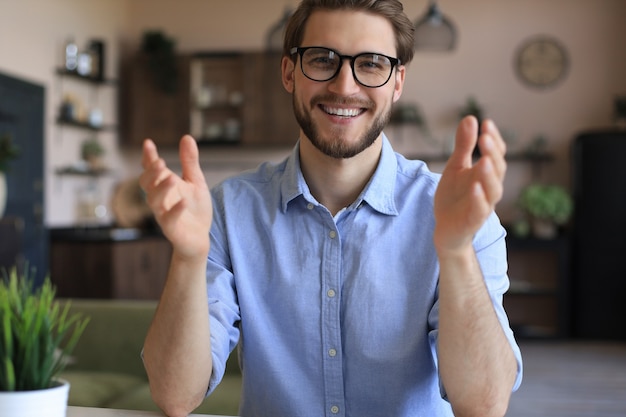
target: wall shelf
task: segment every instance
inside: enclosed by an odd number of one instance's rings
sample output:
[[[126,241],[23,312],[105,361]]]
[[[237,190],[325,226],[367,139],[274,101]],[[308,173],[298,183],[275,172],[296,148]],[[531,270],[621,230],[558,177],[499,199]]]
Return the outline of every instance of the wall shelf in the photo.
[[[117,84],[117,81],[112,79],[99,78],[88,76],[83,76],[76,72],[67,70],[63,68],[57,68],[56,73],[58,75],[71,78],[90,83],[97,85],[113,85]]]
[[[58,125],[68,126],[71,127],[88,130],[96,132],[103,131],[111,131],[116,129],[116,126],[110,125],[96,126],[89,123],[77,120],[71,120],[60,117],[58,117],[56,121]]]

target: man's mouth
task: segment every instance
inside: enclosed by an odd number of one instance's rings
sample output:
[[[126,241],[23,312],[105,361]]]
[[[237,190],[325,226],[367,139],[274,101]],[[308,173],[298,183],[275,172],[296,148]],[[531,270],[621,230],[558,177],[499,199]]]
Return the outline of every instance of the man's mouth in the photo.
[[[364,108],[338,108],[320,105],[321,110],[330,115],[341,117],[347,117],[345,118],[355,117],[360,115],[366,111]]]

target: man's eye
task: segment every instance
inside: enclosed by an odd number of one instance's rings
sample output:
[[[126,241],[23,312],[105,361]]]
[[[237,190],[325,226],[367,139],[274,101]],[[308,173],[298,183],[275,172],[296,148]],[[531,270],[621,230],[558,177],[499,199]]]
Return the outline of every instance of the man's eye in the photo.
[[[308,61],[309,65],[319,67],[328,67],[333,66],[335,65],[335,61],[327,56],[316,56],[318,57],[313,57]]]

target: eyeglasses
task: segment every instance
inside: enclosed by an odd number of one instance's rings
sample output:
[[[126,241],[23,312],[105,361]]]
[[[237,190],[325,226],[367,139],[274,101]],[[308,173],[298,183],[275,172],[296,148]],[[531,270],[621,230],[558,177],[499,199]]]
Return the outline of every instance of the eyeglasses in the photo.
[[[345,59],[349,60],[354,78],[358,83],[366,87],[373,88],[381,87],[387,83],[391,77],[394,67],[399,66],[401,63],[399,59],[376,53],[366,52],[358,54],[354,56],[342,55],[331,49],[323,47],[293,47],[290,51],[292,55],[299,54],[300,58],[301,70],[306,77],[314,81],[323,82],[331,80],[338,75]]]

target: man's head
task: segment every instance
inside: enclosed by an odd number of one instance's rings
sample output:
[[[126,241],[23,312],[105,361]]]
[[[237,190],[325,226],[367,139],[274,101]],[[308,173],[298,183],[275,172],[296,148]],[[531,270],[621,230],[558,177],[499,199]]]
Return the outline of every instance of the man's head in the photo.
[[[407,65],[412,61],[414,52],[414,28],[413,24],[404,12],[402,3],[398,0],[303,0],[290,18],[285,32],[283,48],[283,56],[294,58],[290,51],[294,46],[301,46],[307,21],[312,13],[317,10],[333,10],[360,11],[378,15],[388,20],[392,26],[395,35],[396,51],[396,57],[400,59],[403,65]],[[362,28],[365,32],[368,28]]]
[[[413,26],[402,10],[402,4],[396,0],[304,0],[289,21],[286,31],[282,66],[284,87],[293,95],[294,113],[304,135],[318,150],[334,158],[349,158],[358,154],[376,142],[389,119],[392,105],[401,95],[405,72],[405,66],[413,57]]]

